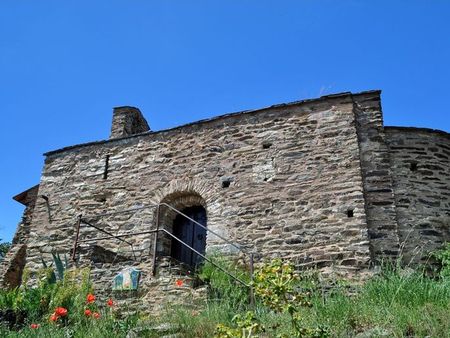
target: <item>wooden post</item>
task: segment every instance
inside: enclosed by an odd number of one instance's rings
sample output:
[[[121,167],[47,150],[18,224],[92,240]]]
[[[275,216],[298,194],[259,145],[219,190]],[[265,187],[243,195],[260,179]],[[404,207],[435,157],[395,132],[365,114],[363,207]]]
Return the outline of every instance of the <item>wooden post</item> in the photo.
[[[255,306],[254,284],[253,286],[254,279],[254,255],[252,251],[250,254],[250,275],[251,279],[250,284],[250,304],[253,309]]]
[[[72,255],[72,259],[75,263],[76,259],[76,252],[78,244],[79,235],[81,223],[82,217],[81,213],[78,217],[76,225],[76,234],[73,249]]]
[[[157,208],[156,215],[156,231],[154,234],[153,253],[153,260],[152,275],[155,276],[156,274],[156,266],[157,250],[157,246],[159,230],[159,226],[160,210],[160,203]]]

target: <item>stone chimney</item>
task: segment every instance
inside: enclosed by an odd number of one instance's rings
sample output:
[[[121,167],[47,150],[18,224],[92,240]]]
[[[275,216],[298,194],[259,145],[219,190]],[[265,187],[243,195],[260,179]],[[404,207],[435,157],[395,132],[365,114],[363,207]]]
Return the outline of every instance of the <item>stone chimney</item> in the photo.
[[[113,117],[110,138],[111,139],[129,136],[136,134],[142,133],[151,130],[147,122],[138,108],[127,106],[123,106],[121,107],[115,107],[113,111]]]

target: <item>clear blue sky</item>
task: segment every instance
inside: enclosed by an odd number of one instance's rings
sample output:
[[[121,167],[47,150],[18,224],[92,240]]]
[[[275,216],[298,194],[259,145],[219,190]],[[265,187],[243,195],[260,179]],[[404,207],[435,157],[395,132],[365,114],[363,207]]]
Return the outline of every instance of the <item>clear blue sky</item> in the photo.
[[[199,1],[139,0],[69,1],[1,0],[0,5],[0,101],[1,105],[0,144],[2,153],[0,171],[0,238],[10,240],[24,208],[10,197],[38,183],[43,165],[43,153],[69,145],[108,138],[113,106],[134,105],[142,110],[154,131],[215,115],[338,92],[382,89],[385,125],[429,127],[450,131],[449,85],[450,77],[450,1],[334,1],[279,1],[247,0]]]

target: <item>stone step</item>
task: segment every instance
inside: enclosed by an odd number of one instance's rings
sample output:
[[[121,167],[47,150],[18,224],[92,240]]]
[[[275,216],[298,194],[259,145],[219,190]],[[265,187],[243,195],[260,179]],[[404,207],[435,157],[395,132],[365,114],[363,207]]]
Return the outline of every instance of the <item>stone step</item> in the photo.
[[[142,326],[134,328],[128,332],[126,338],[131,338],[146,337],[149,333],[158,335],[158,337],[172,338],[183,337],[178,333],[179,328],[173,324],[169,323],[160,323],[160,324],[153,326],[148,327]]]

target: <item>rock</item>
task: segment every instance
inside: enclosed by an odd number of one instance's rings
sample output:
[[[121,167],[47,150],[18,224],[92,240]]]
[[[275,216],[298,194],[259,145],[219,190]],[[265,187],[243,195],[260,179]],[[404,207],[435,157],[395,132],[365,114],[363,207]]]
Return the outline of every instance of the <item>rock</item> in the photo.
[[[379,327],[375,327],[367,330],[356,335],[355,334],[355,338],[375,338],[392,337],[393,335],[394,334],[390,331]]]

